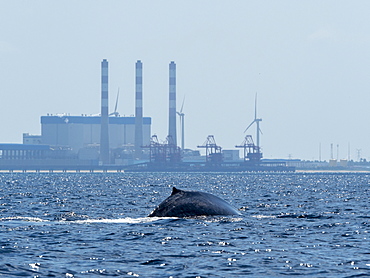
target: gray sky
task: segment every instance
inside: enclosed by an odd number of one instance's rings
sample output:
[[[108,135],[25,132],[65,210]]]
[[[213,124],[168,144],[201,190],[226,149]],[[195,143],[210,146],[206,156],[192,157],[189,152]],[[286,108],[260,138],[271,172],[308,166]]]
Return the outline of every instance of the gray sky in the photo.
[[[265,158],[284,158],[319,159],[319,143],[322,147],[322,159],[330,159],[330,143],[335,144],[334,157],[339,146],[339,158],[347,158],[349,143],[351,158],[357,159],[357,149],[361,149],[362,157],[370,159],[370,16],[370,1],[278,1],[274,0],[236,1],[93,1],[0,1],[0,90],[1,98],[0,143],[22,142],[22,133],[40,134],[40,116],[50,113],[95,114],[100,113],[100,64],[102,59],[109,59],[110,110],[113,111],[118,86],[120,90],[119,111],[121,115],[134,115],[134,69],[136,60],[143,60],[144,116],[152,117],[152,133],[163,139],[167,136],[168,112],[168,64],[173,60],[177,65],[177,103],[178,109],[185,95],[186,147],[195,149],[204,142],[208,134],[214,135],[217,143],[225,149],[231,149],[243,141],[245,129],[254,118],[254,95],[258,92],[258,117],[263,118],[261,142]],[[255,138],[255,129],[251,128],[249,133]]]

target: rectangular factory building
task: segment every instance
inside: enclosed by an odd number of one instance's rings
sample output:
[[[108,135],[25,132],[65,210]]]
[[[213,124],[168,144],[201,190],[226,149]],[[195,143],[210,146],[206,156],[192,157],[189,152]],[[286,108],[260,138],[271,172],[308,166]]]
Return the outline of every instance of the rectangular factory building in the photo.
[[[70,116],[65,115],[61,116],[41,116],[41,132],[42,144],[54,146],[70,147],[76,153],[82,148],[92,145],[100,144],[101,116]],[[121,148],[128,145],[134,145],[135,141],[135,117],[109,117],[109,145],[110,149]],[[151,117],[143,117],[143,145],[150,145],[151,127]]]

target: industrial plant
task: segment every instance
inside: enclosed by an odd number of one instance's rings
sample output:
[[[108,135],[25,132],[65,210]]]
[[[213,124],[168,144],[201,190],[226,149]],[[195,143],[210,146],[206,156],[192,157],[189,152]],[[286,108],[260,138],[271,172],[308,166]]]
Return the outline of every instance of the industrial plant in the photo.
[[[168,135],[165,141],[161,142],[156,135],[151,134],[152,118],[143,116],[143,64],[139,59],[135,66],[135,115],[131,117],[121,117],[117,111],[118,93],[114,112],[109,113],[108,101],[109,93],[109,64],[105,58],[101,63],[101,113],[97,115],[86,115],[72,116],[68,114],[49,114],[41,117],[41,135],[23,134],[23,144],[0,144],[0,170],[41,171],[173,171],[218,171],[225,172],[262,171],[294,171],[294,167],[287,167],[284,162],[263,162],[261,149],[259,143],[260,128],[259,124],[263,120],[257,117],[257,101],[255,105],[255,117],[251,124],[247,127],[246,131],[255,123],[257,128],[257,144],[254,143],[251,135],[247,135],[242,143],[234,147],[243,149],[243,156],[239,159],[239,150],[224,150],[217,144],[213,135],[209,135],[203,145],[196,146],[207,153],[203,158],[198,150],[185,149],[183,102],[179,112],[176,106],[176,64],[172,61],[169,65]],[[181,135],[181,147],[178,146],[177,135],[177,117],[179,115]]]

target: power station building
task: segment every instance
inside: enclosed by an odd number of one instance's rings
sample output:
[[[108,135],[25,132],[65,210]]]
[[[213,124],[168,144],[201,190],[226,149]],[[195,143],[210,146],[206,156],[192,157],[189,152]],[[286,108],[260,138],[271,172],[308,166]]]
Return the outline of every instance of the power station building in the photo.
[[[77,153],[80,149],[100,144],[101,130],[101,117],[97,116],[41,116],[41,143],[44,144],[54,146],[67,147]],[[109,145],[110,149],[122,148],[129,146],[134,146],[135,142],[135,117],[109,117],[109,123],[108,127],[109,135]],[[143,117],[143,144],[147,146],[150,142],[151,130],[151,117]]]

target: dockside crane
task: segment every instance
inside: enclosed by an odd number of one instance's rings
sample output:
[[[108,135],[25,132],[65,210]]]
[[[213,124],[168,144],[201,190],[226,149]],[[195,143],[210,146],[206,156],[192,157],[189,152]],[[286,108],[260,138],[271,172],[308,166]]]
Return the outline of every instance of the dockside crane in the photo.
[[[244,141],[239,145],[234,146],[237,148],[243,148],[243,152],[244,160],[245,162],[249,161],[250,162],[256,163],[260,162],[261,158],[262,158],[262,154],[259,146],[256,146],[254,143],[251,135],[246,135]]]
[[[154,163],[159,165],[167,163],[176,163],[181,162],[181,152],[180,148],[175,145],[171,136],[167,136],[166,140],[164,143],[160,143],[156,134],[151,137],[150,144],[147,146],[143,146],[143,148],[149,148],[150,154],[150,163]]]
[[[159,163],[164,163],[166,160],[166,155],[164,147],[159,141],[157,135],[153,135],[151,138],[149,146],[143,146],[143,148],[149,148],[150,154],[150,162]]]
[[[206,150],[206,162],[209,163],[220,163],[223,161],[222,152],[222,147],[221,147],[217,145],[213,135],[209,135],[203,145],[197,146],[199,148],[205,148]]]

